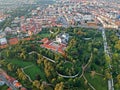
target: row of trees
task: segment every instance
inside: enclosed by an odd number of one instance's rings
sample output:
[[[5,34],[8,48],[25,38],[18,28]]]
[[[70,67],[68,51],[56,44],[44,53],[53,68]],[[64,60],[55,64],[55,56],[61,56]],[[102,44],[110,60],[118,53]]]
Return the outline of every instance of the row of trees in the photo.
[[[112,62],[112,70],[113,74],[112,75],[114,79],[115,85],[115,89],[119,90],[120,88],[120,82],[119,84],[120,80],[120,68],[119,70],[120,66],[119,68],[120,61],[119,57],[120,59],[120,40],[118,34],[119,36],[119,31],[115,30],[113,31],[112,29],[111,31],[109,30],[106,31],[108,41],[108,45],[111,47],[109,47],[110,49],[112,60],[111,64]]]

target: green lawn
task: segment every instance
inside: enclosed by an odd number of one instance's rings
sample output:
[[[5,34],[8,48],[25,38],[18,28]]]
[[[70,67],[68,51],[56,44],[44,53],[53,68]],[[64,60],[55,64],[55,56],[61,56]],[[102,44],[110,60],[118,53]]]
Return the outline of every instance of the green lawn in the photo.
[[[26,66],[34,64],[32,62],[22,61],[24,60],[12,59],[8,59],[10,60],[5,60],[8,62],[14,64],[12,65],[17,65],[17,66],[22,68]]]
[[[64,62],[64,67],[67,68],[71,68],[73,66],[71,62],[66,62],[65,64]]]
[[[49,37],[50,34],[48,33],[44,34],[40,34],[41,37]]]
[[[8,86],[6,85],[2,85],[4,86],[0,86],[0,90],[7,90],[8,88]]]
[[[94,77],[90,77],[92,76],[88,73],[85,75],[88,81],[89,82],[94,86],[96,90],[107,90],[107,85],[108,87],[107,82],[107,81],[102,79],[104,78],[103,77],[96,75]]]
[[[46,80],[46,78],[43,70],[41,69],[36,65],[32,62],[23,61],[23,60],[14,59],[10,60],[11,59],[5,61],[8,61],[6,62],[12,63],[12,64],[17,66],[21,68],[25,68],[23,67],[28,66],[32,65],[32,66],[24,70],[26,74],[27,74],[32,78],[30,79],[34,80],[36,75],[39,74],[43,80]]]
[[[50,36],[50,33],[41,33],[37,35],[41,37],[41,38],[45,38]]]
[[[40,75],[42,80],[46,80],[45,74],[43,70],[42,70],[38,67],[35,65],[32,66],[24,70],[26,74],[28,74],[31,78],[33,81],[35,78],[35,76],[39,74]]]

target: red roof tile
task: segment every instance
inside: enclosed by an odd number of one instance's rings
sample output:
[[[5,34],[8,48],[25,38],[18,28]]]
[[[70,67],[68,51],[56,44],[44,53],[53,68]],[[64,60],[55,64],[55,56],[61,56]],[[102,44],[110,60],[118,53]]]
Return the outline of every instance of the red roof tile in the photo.
[[[18,88],[23,86],[18,82],[17,82],[14,84],[16,88],[17,86]]]
[[[46,43],[49,41],[48,38],[45,38],[41,40],[41,42]]]
[[[62,54],[66,54],[65,53],[63,49],[65,46],[61,44],[59,47],[56,47],[52,45],[47,44],[43,44],[40,46],[47,48],[48,49],[52,49],[50,50],[56,51]]]
[[[28,41],[32,39],[29,37],[28,38],[24,38],[23,40],[27,40]]]
[[[10,87],[6,90],[12,90]]]
[[[27,89],[23,87],[19,90],[27,90]]]
[[[15,81],[15,78],[11,77],[7,79],[9,80],[8,81],[12,83]]]
[[[8,45],[6,44],[4,45],[0,45],[1,50],[2,49],[8,47]]]
[[[9,39],[9,44],[12,45],[18,44],[18,38],[13,38]]]
[[[34,32],[35,30],[35,26],[32,26],[30,29],[31,32]]]

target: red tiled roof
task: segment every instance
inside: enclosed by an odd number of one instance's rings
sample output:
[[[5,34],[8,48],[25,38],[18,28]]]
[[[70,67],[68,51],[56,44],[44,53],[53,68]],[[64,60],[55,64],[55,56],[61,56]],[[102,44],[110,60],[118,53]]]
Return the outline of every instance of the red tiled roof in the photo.
[[[28,41],[32,39],[30,38],[24,38],[24,40],[28,40]]]
[[[12,83],[15,81],[15,78],[11,77],[7,79],[9,80],[8,81]]]
[[[116,25],[120,26],[120,20],[119,20],[115,22],[116,24]]]
[[[13,38],[9,39],[9,44],[12,45],[18,44],[18,38]]]
[[[49,41],[48,38],[45,38],[41,40],[41,42],[46,43]]]
[[[27,89],[23,87],[19,90],[27,90]]]
[[[58,52],[62,54],[66,54],[65,53],[63,50],[59,49]]]
[[[45,44],[49,45],[51,42],[52,41],[47,41]]]
[[[34,32],[35,30],[35,26],[32,26],[30,29],[31,32]]]
[[[12,90],[10,87],[6,90]]]
[[[65,53],[63,49],[65,46],[63,46],[62,43],[58,49],[58,52],[64,54]]]
[[[24,24],[22,27],[21,25],[21,30],[25,32],[26,32],[26,26]]]
[[[6,44],[4,45],[0,45],[0,48],[3,49],[9,46]]]
[[[63,49],[65,46],[61,44],[58,48],[54,46],[47,44],[42,44],[41,46],[46,48],[49,49],[56,51],[62,54],[66,54],[65,53]]]
[[[16,86],[14,87],[21,87],[22,85],[18,82],[17,81],[14,85]]]

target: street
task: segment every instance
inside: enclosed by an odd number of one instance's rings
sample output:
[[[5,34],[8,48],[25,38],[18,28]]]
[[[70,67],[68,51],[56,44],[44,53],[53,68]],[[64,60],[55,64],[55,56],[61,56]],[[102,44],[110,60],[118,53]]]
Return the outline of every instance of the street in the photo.
[[[17,90],[17,88],[10,82],[2,75],[0,75],[0,79],[1,79],[5,82],[8,87],[12,88],[12,90]]]

